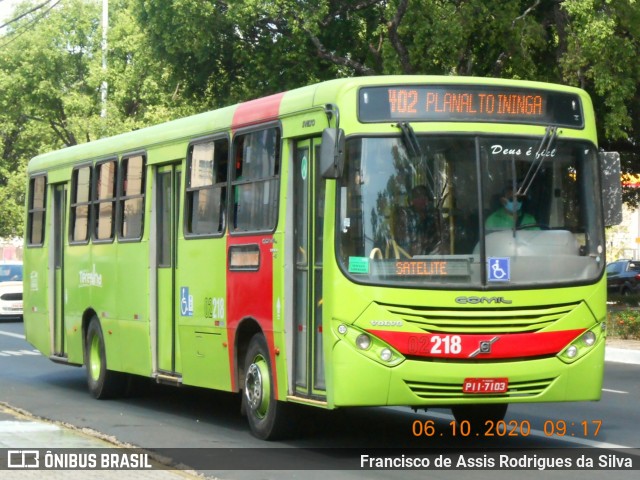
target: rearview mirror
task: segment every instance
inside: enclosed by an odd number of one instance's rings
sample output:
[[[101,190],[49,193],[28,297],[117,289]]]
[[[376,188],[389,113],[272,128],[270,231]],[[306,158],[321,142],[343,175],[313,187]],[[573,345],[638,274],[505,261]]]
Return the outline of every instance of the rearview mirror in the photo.
[[[345,144],[344,133],[343,129],[331,128],[325,128],[323,132],[320,155],[320,168],[323,178],[330,179],[336,179],[341,176],[344,164],[344,148]]]
[[[604,222],[605,227],[621,224],[622,220],[622,191],[621,180],[620,157],[619,152],[599,152],[601,169]]]

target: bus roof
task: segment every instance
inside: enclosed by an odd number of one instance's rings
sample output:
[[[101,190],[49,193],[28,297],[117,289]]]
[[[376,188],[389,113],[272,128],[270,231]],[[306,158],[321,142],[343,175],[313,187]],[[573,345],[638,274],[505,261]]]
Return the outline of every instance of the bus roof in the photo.
[[[451,84],[520,86],[518,87],[565,91],[587,96],[585,92],[575,87],[540,82],[478,77],[416,75],[392,75],[390,76],[375,76],[335,79],[304,87],[175,120],[133,131],[65,148],[36,156],[29,163],[29,173],[35,173],[58,167],[68,166],[79,161],[111,158],[121,155],[156,147],[164,144],[185,141],[223,131],[234,130],[255,124],[272,120],[297,112],[314,108],[324,108],[325,104],[335,103],[344,92],[361,86],[400,84]]]

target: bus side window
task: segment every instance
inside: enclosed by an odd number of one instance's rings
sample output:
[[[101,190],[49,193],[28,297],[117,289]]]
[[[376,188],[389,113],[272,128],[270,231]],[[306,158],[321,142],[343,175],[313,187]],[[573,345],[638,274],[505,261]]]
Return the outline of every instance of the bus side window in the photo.
[[[44,239],[46,212],[46,195],[47,177],[43,175],[39,175],[30,179],[29,190],[29,204],[27,230],[27,244],[30,246],[42,246]]]
[[[94,193],[94,219],[93,232],[95,240],[110,240],[114,238],[114,222],[116,198],[116,160],[111,160],[96,165],[96,187]]]
[[[144,217],[145,161],[145,155],[136,155],[122,159],[121,166],[122,170],[119,203],[118,202],[120,224],[119,227],[119,237],[122,239],[141,239],[143,231]]]
[[[76,243],[87,243],[89,240],[89,219],[91,199],[90,190],[91,190],[92,166],[85,166],[74,169],[73,174],[71,202],[71,211],[70,232],[71,242]]]
[[[188,161],[189,175],[187,179],[187,189],[186,212],[185,218],[187,235],[202,235],[221,234],[225,228],[225,215],[228,147],[228,140],[224,138],[216,140],[209,140],[195,144],[190,147]]]
[[[235,232],[254,231],[269,231],[274,229],[277,221],[280,144],[280,132],[276,127],[237,136],[234,145],[235,163],[233,171],[232,185],[233,211],[233,228]]]

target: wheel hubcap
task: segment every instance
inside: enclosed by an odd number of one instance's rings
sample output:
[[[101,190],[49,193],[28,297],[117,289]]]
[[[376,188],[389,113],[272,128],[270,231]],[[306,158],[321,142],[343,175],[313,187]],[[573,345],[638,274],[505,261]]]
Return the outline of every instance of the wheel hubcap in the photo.
[[[263,357],[257,357],[252,364],[248,367],[245,379],[245,393],[247,404],[252,412],[254,412],[259,418],[263,418],[268,410],[270,394],[270,388],[269,379],[266,361]]]
[[[101,366],[100,351],[99,340],[97,336],[93,336],[91,340],[90,348],[89,353],[89,367],[92,379],[96,381],[99,379]]]

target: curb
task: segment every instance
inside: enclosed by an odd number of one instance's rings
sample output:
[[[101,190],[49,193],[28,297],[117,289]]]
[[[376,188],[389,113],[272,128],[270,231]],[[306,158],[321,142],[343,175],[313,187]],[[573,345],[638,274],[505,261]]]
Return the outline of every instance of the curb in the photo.
[[[640,350],[625,349],[623,348],[605,347],[605,361],[610,362],[632,364],[640,364]]]

